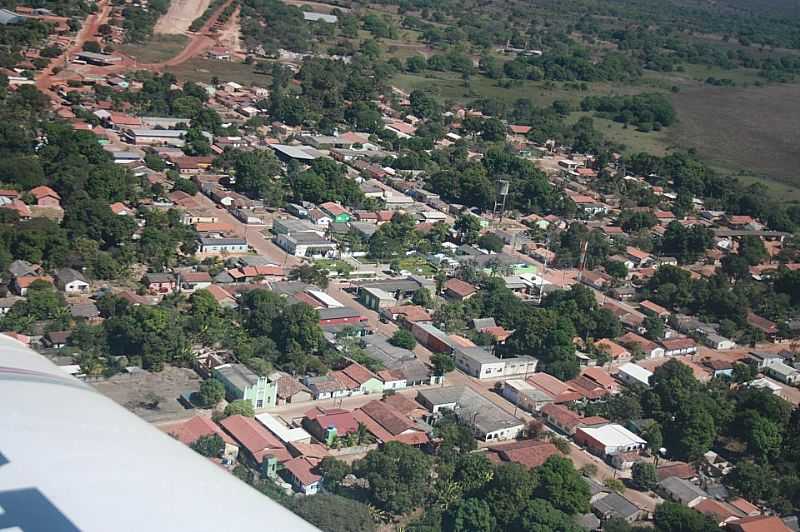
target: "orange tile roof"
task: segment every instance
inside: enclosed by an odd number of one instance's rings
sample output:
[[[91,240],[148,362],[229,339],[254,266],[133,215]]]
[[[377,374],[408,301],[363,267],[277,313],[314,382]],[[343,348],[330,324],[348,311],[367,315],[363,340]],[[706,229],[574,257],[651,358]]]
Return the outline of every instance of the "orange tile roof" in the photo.
[[[219,424],[236,440],[245,447],[259,463],[267,456],[274,456],[279,462],[283,462],[291,458],[287,448],[270,432],[264,427],[253,419],[240,415],[236,415],[223,419]]]
[[[197,415],[187,420],[174,423],[160,427],[162,431],[172,435],[186,445],[190,445],[202,437],[215,434],[220,436],[226,444],[235,444],[234,440],[209,418],[204,416]]]
[[[30,194],[34,196],[37,200],[46,197],[53,197],[60,200],[61,198],[59,194],[51,188],[47,186],[39,186],[29,190]]]

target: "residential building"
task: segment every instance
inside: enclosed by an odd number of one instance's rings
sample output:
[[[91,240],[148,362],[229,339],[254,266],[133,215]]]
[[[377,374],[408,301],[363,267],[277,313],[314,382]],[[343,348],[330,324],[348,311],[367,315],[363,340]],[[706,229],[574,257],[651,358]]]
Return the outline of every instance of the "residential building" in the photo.
[[[691,337],[680,337],[662,340],[661,344],[664,349],[665,356],[681,356],[694,354],[697,350],[696,343]]]
[[[331,375],[347,389],[351,391],[351,395],[377,393],[382,393],[384,388],[383,382],[373,373],[365,367],[360,364],[354,362],[340,370],[331,372]]]
[[[245,459],[267,476],[274,477],[276,473],[278,463],[282,463],[291,459],[291,455],[286,447],[262,425],[254,419],[239,415],[232,415],[220,421],[221,427],[235,440],[241,445],[240,451],[245,455]]]
[[[458,368],[468,374],[479,379],[493,379],[516,375],[525,375],[535,372],[538,365],[538,359],[527,356],[500,359],[482,347],[460,347],[455,348],[453,354],[455,363]]]
[[[629,361],[633,355],[628,350],[614,341],[607,338],[603,338],[593,343],[595,347],[605,352],[610,357],[612,361],[617,363]]]
[[[23,276],[15,277],[13,283],[13,287],[17,294],[21,296],[26,296],[31,285],[38,281],[44,282],[53,285],[53,280],[50,276],[44,275],[25,275]]]
[[[720,527],[724,526],[728,523],[745,517],[743,513],[733,506],[723,501],[719,501],[710,497],[701,501],[693,507],[695,510],[713,519]]]
[[[766,367],[765,371],[768,375],[785,384],[794,385],[800,382],[800,371],[791,366],[788,365],[783,362],[776,362]]]
[[[727,523],[727,530],[731,532],[792,532],[792,530],[786,525],[782,519],[776,516],[755,516],[751,517],[746,517]]]
[[[169,272],[156,272],[144,274],[144,283],[151,294],[162,294],[174,292],[177,288],[177,281],[175,275]]]
[[[784,358],[781,354],[772,352],[751,351],[748,355],[748,359],[754,363],[757,369],[765,369],[772,365],[784,363]]]
[[[188,291],[192,292],[198,290],[206,289],[210,287],[212,283],[212,279],[208,271],[198,271],[196,272],[184,272],[179,275],[180,285],[180,289],[183,291]]]
[[[619,367],[616,374],[617,378],[626,384],[631,385],[640,385],[646,387],[650,386],[649,381],[653,374],[652,372],[636,364],[630,363],[626,363]]]
[[[216,435],[220,437],[224,443],[223,456],[235,461],[239,452],[239,447],[237,443],[215,423],[209,417],[198,415],[186,420],[173,423],[159,427],[163,431],[173,436],[186,445],[190,446],[202,437]]]
[[[411,332],[420,343],[432,352],[441,353],[452,353],[454,349],[453,344],[448,335],[433,325],[428,323],[414,323],[411,328]]]
[[[390,308],[396,306],[397,300],[390,294],[380,288],[364,286],[359,289],[359,299],[364,305],[366,307],[377,312],[382,312],[380,311],[386,308]]]
[[[277,382],[269,377],[259,376],[242,364],[225,364],[214,368],[213,375],[224,384],[228,397],[234,400],[245,400],[250,402],[254,408],[263,408],[275,406],[277,402]]]
[[[285,470],[289,477],[291,483],[296,490],[305,495],[313,495],[319,492],[321,486],[322,476],[314,472],[320,460],[304,456],[300,456],[287,461],[283,465]]]
[[[670,317],[671,313],[669,310],[649,300],[645,300],[639,303],[641,311],[648,315],[659,318],[665,321]]]
[[[282,421],[270,414],[266,413],[262,413],[255,416],[255,419],[265,427],[280,440],[283,444],[298,443],[311,443],[311,436],[306,430],[301,427],[289,427]]]
[[[334,256],[338,245],[314,232],[303,232],[289,235],[285,234],[277,234],[273,239],[276,245],[291,255],[299,257],[330,257]]]
[[[295,404],[310,401],[314,398],[309,389],[295,378],[287,374],[280,374],[277,380],[277,387],[276,396],[278,405],[289,404]]]
[[[335,439],[341,438],[358,429],[358,422],[351,412],[341,409],[336,408],[330,409],[324,409],[320,407],[315,407],[305,413],[302,422],[303,427],[315,438],[329,446],[333,443]]]
[[[615,492],[610,492],[595,500],[591,504],[592,510],[601,520],[605,521],[615,518],[622,519],[628,522],[634,522],[641,516],[642,510],[625,497]]]
[[[554,444],[548,442],[535,440],[524,440],[516,442],[496,444],[488,448],[487,457],[490,461],[496,463],[511,462],[519,464],[531,469],[541,466],[546,460],[552,456],[560,456],[560,453]]]
[[[338,380],[332,375],[324,375],[320,376],[306,376],[304,379],[304,384],[310,391],[314,399],[317,400],[342,397],[350,395],[350,391]]]
[[[247,253],[249,249],[246,239],[233,237],[199,237],[199,246],[197,252],[203,254],[228,254]]]
[[[510,379],[503,383],[502,395],[510,402],[526,411],[531,413],[539,411],[544,406],[553,402],[553,398],[548,394],[538,388],[533,386],[526,381],[521,379]]]
[[[457,278],[451,278],[444,285],[445,296],[453,300],[460,301],[464,301],[472,297],[478,290],[476,287]]]
[[[658,486],[658,490],[665,498],[685,505],[691,508],[695,506],[704,499],[708,497],[707,493],[695,484],[687,480],[676,477],[667,477],[659,482]]]
[[[336,202],[326,202],[319,205],[319,208],[329,215],[332,221],[333,222],[345,223],[351,221],[351,215],[346,209]]]
[[[61,208],[60,203],[61,196],[51,188],[47,186],[39,186],[30,190],[29,193],[35,198],[37,206],[42,207]]]
[[[163,145],[177,147],[183,147],[185,143],[184,137],[187,132],[186,130],[154,129],[147,129],[135,128],[125,130],[123,136],[127,141],[135,145]]]
[[[79,294],[88,292],[90,287],[84,276],[79,272],[71,268],[62,268],[55,271],[57,285],[59,289],[69,294]]]
[[[357,421],[365,425],[368,430],[377,438],[380,443],[395,441],[409,445],[416,446],[426,445],[430,441],[427,433],[413,420],[392,405],[385,401],[374,400],[353,411],[353,414]]]
[[[574,436],[578,427],[590,427],[601,426],[607,424],[608,420],[599,416],[591,416],[583,417],[562,405],[556,404],[546,404],[540,409],[540,413],[543,419],[550,425],[568,436]]]
[[[575,436],[575,442],[586,447],[589,451],[598,456],[607,458],[614,454],[635,451],[642,449],[646,446],[647,442],[621,425],[612,423],[596,427],[580,427],[576,429]]]
[[[702,365],[710,371],[712,378],[724,377],[729,378],[733,376],[733,365],[729,360],[710,359],[702,360]]]

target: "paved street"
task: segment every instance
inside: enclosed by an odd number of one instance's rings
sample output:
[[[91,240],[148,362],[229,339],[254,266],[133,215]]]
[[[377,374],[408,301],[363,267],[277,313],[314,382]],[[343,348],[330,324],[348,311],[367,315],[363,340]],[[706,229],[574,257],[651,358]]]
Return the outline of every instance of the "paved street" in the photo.
[[[266,257],[276,264],[289,268],[300,264],[300,259],[289,255],[272,242],[270,238],[261,233],[265,230],[265,226],[258,226],[245,224],[229,213],[226,209],[218,208],[216,204],[208,197],[199,193],[195,197],[201,207],[215,212],[218,217],[220,222],[228,224],[232,226],[236,235],[245,238],[250,246],[259,254]]]

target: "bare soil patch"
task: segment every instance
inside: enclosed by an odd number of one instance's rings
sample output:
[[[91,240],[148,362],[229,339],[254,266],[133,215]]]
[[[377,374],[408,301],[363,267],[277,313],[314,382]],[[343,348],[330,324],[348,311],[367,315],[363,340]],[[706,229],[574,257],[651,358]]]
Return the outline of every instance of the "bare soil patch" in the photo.
[[[154,33],[159,34],[181,34],[187,31],[189,27],[194,20],[202,15],[210,3],[210,0],[172,0],[169,8],[166,14],[161,17],[154,28]]]

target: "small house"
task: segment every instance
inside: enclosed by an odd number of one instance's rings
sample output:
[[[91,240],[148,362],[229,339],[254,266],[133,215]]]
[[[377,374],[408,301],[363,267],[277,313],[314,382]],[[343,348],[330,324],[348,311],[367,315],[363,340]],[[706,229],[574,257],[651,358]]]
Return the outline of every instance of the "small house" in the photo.
[[[55,272],[58,288],[68,294],[79,294],[88,292],[90,287],[89,284],[81,273],[71,268],[61,268]]]

